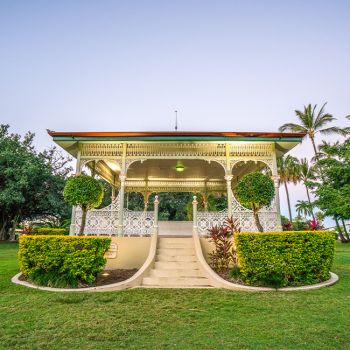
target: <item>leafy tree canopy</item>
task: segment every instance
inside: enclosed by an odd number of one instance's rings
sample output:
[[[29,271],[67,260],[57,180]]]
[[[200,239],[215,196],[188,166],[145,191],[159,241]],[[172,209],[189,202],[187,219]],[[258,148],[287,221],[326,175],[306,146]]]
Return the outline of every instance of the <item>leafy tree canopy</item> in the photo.
[[[60,155],[55,148],[39,153],[34,148],[33,144],[34,134],[29,132],[22,138],[17,134],[9,134],[9,125],[0,125],[0,239],[5,239],[10,228],[14,231],[19,222],[26,220],[31,220],[45,216],[49,216],[61,219],[69,217],[70,213],[70,207],[63,201],[63,189],[65,181],[65,175],[71,170],[67,165],[69,160]]]
[[[76,206],[80,206],[84,209],[89,210],[98,207],[101,203],[103,198],[104,192],[103,187],[99,181],[95,179],[90,176],[84,175],[77,175],[69,178],[66,183],[64,190],[64,199],[70,204]]]
[[[269,206],[274,198],[275,190],[273,182],[270,177],[259,172],[254,172],[246,175],[241,178],[237,185],[235,189],[235,195],[242,205],[252,210],[254,215],[255,222],[259,231],[264,231],[260,223],[258,215],[258,211],[264,206]]]
[[[350,219],[350,139],[348,139],[343,143],[337,143],[327,146],[327,157],[319,160],[317,166],[321,168],[324,180],[322,183],[317,184],[316,195],[318,196],[317,205],[320,209],[324,210],[326,215],[336,217],[343,219]]]

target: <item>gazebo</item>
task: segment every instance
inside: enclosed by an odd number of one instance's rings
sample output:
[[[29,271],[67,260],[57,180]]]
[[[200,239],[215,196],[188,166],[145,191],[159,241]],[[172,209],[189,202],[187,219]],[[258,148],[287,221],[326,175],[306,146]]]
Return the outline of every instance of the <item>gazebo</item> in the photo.
[[[65,132],[47,131],[54,141],[76,159],[76,173],[80,173],[84,167],[88,167],[93,175],[97,175],[107,181],[112,187],[112,203],[105,208],[92,210],[88,213],[85,234],[118,236],[131,235],[149,235],[153,229],[155,217],[154,212],[147,211],[147,204],[151,193],[168,192],[186,192],[201,193],[204,200],[204,210],[197,213],[194,224],[200,234],[205,235],[209,227],[220,222],[226,217],[238,218],[242,231],[256,231],[252,212],[237,201],[233,193],[238,181],[244,174],[257,170],[262,170],[271,175],[275,185],[276,193],[272,206],[261,209],[259,215],[264,231],[275,231],[281,228],[278,188],[279,184],[276,160],[297,145],[305,135],[301,133],[251,132]],[[124,197],[126,192],[138,192],[143,194],[146,210],[134,212],[124,208]],[[219,213],[206,210],[206,200],[211,193],[227,193],[227,208]],[[70,234],[75,235],[79,229],[81,213],[78,208],[73,208]]]

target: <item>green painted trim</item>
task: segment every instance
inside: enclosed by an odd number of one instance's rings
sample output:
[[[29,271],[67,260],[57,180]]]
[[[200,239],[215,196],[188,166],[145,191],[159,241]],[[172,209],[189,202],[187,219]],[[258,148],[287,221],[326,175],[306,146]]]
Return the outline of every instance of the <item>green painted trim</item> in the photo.
[[[301,142],[303,138],[301,137],[246,137],[204,136],[143,136],[121,137],[83,137],[61,136],[52,137],[54,141],[268,141],[291,142]]]

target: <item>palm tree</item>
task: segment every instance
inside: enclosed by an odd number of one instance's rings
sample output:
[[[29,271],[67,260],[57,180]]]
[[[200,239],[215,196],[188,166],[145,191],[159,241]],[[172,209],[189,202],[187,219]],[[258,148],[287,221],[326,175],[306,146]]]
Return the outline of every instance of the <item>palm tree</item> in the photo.
[[[312,211],[312,205],[310,202],[298,200],[295,207],[296,207],[296,210],[299,216],[300,216],[302,213],[305,218],[309,215],[311,215]]]
[[[285,188],[287,199],[289,213],[289,217],[291,223],[292,221],[292,217],[290,201],[288,188],[287,185],[288,183],[292,182],[296,184],[298,180],[298,167],[299,167],[297,158],[288,155],[285,157],[281,157],[277,159],[277,163],[279,178],[280,183],[283,183]]]
[[[315,172],[314,168],[309,166],[308,160],[306,158],[302,158],[299,162],[299,169],[298,180],[304,184],[306,191],[310,208],[310,215],[311,213],[313,219],[315,220],[315,217],[313,212],[312,205],[309,192],[309,187],[312,181],[316,179]]]
[[[347,130],[337,127],[333,126],[333,127],[324,128],[325,125],[336,120],[332,115],[324,111],[326,103],[325,102],[317,114],[316,113],[317,104],[312,107],[312,105],[304,106],[304,111],[294,110],[301,124],[291,123],[287,123],[283,125],[278,129],[281,131],[285,131],[302,132],[306,133],[309,137],[312,143],[316,158],[318,159],[316,146],[315,141],[315,134],[319,132],[319,133],[327,135],[328,134],[339,134],[344,136],[347,134]]]

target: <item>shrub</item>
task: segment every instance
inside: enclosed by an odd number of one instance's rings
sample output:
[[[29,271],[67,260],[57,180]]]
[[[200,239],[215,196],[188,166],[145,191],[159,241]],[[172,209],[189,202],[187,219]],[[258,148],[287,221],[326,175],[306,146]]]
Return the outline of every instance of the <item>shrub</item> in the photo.
[[[275,287],[280,287],[290,285],[295,285],[310,284],[325,280],[329,278],[329,272],[333,262],[335,243],[334,232],[330,231],[301,231],[297,232],[293,231],[285,232],[249,233],[238,233],[235,238],[237,253],[238,263],[242,280],[247,284],[252,285],[271,285]]]
[[[256,226],[260,232],[263,232],[263,228],[261,224],[259,219],[258,212],[263,206],[269,206],[274,198],[275,192],[274,183],[270,177],[259,172],[254,172],[245,175],[240,179],[235,189],[235,194],[240,203],[244,206],[252,210]]]
[[[103,256],[110,246],[111,238],[102,237],[83,237],[61,236],[21,236],[19,242],[19,261],[21,272],[30,280],[36,283],[53,287],[77,286],[80,283],[93,283],[98,273],[103,270],[106,260]]]
[[[77,175],[69,178],[66,183],[64,190],[64,198],[66,202],[74,206],[80,206],[82,210],[82,216],[80,229],[79,236],[83,235],[86,221],[86,218],[88,210],[99,207],[102,201],[104,194],[103,186],[99,181],[90,176],[84,175]]]
[[[39,228],[35,227],[37,228],[33,228],[30,234],[35,235],[68,235],[69,231],[67,229],[63,228]]]
[[[210,263],[213,269],[218,272],[222,270],[228,269],[230,264],[232,263],[236,264],[236,254],[233,245],[233,237],[236,232],[240,232],[240,228],[238,224],[238,219],[227,218],[222,225],[218,226],[214,226],[208,230],[210,237],[210,241],[214,243],[215,246],[213,251],[209,255]]]

